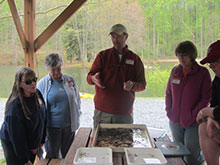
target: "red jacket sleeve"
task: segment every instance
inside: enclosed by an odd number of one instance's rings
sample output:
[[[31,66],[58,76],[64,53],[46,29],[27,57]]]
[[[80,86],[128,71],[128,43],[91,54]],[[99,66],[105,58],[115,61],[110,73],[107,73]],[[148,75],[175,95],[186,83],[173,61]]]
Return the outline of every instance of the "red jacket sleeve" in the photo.
[[[101,72],[102,68],[101,57],[101,53],[99,53],[96,57],[92,65],[92,67],[91,67],[89,72],[87,76],[87,80],[88,84],[93,85],[94,85],[94,84],[91,79],[91,75],[92,77],[95,73],[100,72]]]
[[[136,77],[135,82],[133,82],[134,84],[132,90],[136,92],[142,91],[145,90],[146,85],[145,74],[144,66],[140,58],[138,56],[136,66]]]

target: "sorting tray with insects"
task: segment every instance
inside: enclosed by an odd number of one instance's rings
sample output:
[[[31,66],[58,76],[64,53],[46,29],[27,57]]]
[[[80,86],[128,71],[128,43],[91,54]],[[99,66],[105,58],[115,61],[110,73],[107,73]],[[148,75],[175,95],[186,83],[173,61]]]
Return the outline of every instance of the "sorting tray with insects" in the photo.
[[[99,124],[95,131],[93,139],[94,139],[92,145],[94,147],[108,147],[112,148],[113,152],[124,152],[124,148],[154,148],[155,146],[151,137],[150,136],[148,131],[146,125],[136,124]]]

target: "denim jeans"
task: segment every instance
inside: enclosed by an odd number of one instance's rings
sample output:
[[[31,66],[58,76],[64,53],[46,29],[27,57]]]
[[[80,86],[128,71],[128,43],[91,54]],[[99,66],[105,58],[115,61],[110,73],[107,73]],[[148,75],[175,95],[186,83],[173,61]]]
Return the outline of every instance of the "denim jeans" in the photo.
[[[12,145],[10,142],[7,142],[1,139],[1,141],[2,147],[4,151],[4,155],[6,160],[6,164],[9,165],[23,165],[25,164],[21,162],[20,157],[20,156],[16,154]],[[26,159],[28,159],[33,163],[34,163],[35,157],[37,155],[33,155],[30,151],[29,153],[29,158]]]
[[[74,139],[75,133],[76,132],[71,132],[71,126],[63,128],[47,128],[47,137],[45,147],[47,153],[46,158],[65,158],[66,155]],[[59,156],[59,152],[61,153],[61,157]]]
[[[190,165],[200,165],[201,162],[204,161],[204,157],[201,151],[201,149],[199,143],[198,126],[196,123],[195,125],[188,127],[182,127],[178,125],[173,123],[170,121],[169,123],[172,134],[174,141],[183,143],[190,152],[192,154],[189,156],[185,156],[184,159],[185,162]]]

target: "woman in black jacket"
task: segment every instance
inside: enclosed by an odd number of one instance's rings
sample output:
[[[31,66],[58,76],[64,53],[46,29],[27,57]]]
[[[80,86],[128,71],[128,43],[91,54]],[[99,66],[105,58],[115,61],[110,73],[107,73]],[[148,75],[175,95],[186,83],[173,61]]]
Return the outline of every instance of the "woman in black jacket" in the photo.
[[[33,164],[37,152],[40,146],[44,143],[45,137],[45,108],[43,99],[40,93],[36,88],[36,84],[37,78],[35,72],[31,68],[27,67],[22,67],[16,72],[14,84],[11,93],[6,103],[5,114],[4,121],[1,128],[1,141],[5,156],[7,165],[29,165]]]

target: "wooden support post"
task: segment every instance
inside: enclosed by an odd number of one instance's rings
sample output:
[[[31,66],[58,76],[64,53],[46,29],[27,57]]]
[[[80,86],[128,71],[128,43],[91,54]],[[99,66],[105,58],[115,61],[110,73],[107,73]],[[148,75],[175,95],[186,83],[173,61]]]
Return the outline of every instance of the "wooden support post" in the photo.
[[[35,71],[36,71],[36,58],[34,48],[35,30],[35,0],[24,0],[24,33],[27,41],[26,43],[27,51],[25,53],[25,66],[29,66],[30,67]]]

